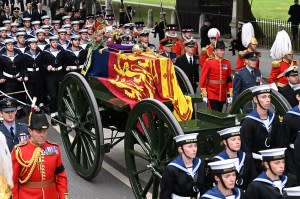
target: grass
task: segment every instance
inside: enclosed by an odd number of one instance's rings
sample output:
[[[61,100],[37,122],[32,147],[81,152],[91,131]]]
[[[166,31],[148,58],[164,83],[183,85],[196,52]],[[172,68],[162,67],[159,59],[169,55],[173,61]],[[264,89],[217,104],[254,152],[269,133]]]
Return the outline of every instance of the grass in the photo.
[[[292,5],[294,0],[249,0],[250,4],[252,2],[252,11],[255,17],[257,18],[261,18],[276,19],[287,20],[289,17],[288,12],[290,5]]]

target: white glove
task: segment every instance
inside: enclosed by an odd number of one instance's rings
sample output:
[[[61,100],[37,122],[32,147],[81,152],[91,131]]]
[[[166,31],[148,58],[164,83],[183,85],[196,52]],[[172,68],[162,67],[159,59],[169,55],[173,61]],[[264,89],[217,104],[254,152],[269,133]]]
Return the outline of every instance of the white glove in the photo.
[[[233,98],[231,97],[227,97],[227,104],[232,104]]]
[[[270,83],[271,88],[277,91],[278,91],[278,89],[276,85],[276,83],[272,83],[271,85]]]
[[[207,97],[203,97],[202,99],[204,103],[205,102],[207,105],[208,101]]]

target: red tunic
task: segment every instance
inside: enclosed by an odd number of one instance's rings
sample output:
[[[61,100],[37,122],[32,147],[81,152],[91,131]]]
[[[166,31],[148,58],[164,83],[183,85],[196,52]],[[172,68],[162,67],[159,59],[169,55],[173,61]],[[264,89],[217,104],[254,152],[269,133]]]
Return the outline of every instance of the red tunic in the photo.
[[[227,97],[227,93],[231,88],[232,90],[232,70],[230,61],[226,59],[222,59],[222,60],[214,58],[211,58],[207,59],[201,72],[200,79],[200,87],[201,89],[205,89],[207,93],[207,98],[211,100],[224,101],[225,101]]]
[[[207,45],[207,47],[203,48],[200,56],[200,67],[204,66],[204,64],[208,57],[209,58],[213,57],[214,54],[213,53],[214,47],[211,45]]]
[[[246,64],[245,63],[245,59],[242,57],[246,54],[250,52],[252,52],[252,50],[248,49],[247,49],[243,51],[240,51],[238,56],[237,57],[235,70],[238,71],[243,68]],[[259,59],[256,64],[256,68],[259,69]]]
[[[269,83],[275,83],[280,87],[282,87],[288,84],[288,80],[287,77],[284,76],[284,71],[291,66],[297,65],[297,61],[293,60],[290,64],[286,59],[282,59],[278,62],[274,61],[273,63],[272,61],[272,67],[271,72],[269,78]]]
[[[24,144],[22,144],[13,149],[12,154],[13,172],[13,176],[14,186],[12,191],[13,199],[63,199],[68,196],[67,182],[67,178],[66,173],[62,164],[62,160],[59,145],[50,143],[48,141],[44,143],[42,147],[41,160],[34,169],[32,174],[27,183],[21,184],[18,179],[24,180],[30,171],[26,171],[24,175],[21,176],[21,171],[23,167],[17,159],[17,150],[21,151],[20,152],[20,156],[25,162],[31,159],[35,150],[38,147],[30,141]],[[44,184],[42,189],[41,186],[42,184]],[[34,188],[33,186],[39,186]]]

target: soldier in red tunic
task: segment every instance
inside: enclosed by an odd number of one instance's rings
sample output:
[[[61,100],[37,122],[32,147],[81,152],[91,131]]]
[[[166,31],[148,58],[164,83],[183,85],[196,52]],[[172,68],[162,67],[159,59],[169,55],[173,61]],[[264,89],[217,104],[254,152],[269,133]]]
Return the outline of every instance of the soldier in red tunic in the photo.
[[[257,56],[261,54],[256,51],[258,43],[256,37],[255,39],[254,30],[252,25],[249,21],[249,23],[244,24],[242,28],[242,42],[243,46],[248,49],[246,49],[242,51],[240,51],[237,57],[235,70],[238,71],[244,67],[245,65],[245,61],[244,56],[249,53],[252,52],[256,52]],[[256,68],[259,69],[259,59],[257,62]]]
[[[211,58],[208,58],[205,63],[202,69],[199,82],[200,82],[201,94],[204,101],[208,101],[208,108],[219,111],[222,111],[223,106],[227,100],[228,104],[232,102],[232,72],[230,60],[224,59],[225,45],[223,41],[218,41],[214,50],[215,57]]]
[[[65,170],[62,162],[61,153],[59,145],[47,141],[47,131],[49,124],[45,115],[43,114],[32,113],[29,117],[29,132],[31,135],[31,140],[25,143],[16,146],[12,152],[13,174],[14,187],[13,188],[13,199],[67,199],[68,197],[67,178]]]
[[[193,39],[192,32],[193,34],[194,30],[191,26],[184,26],[184,28],[183,26],[181,30],[182,34],[182,37],[181,42],[184,47],[184,42]],[[199,54],[199,49],[198,44],[196,41],[194,48],[194,55],[198,56]],[[186,54],[185,53],[185,49],[183,47],[181,54],[182,55]]]
[[[271,57],[276,60],[272,62],[272,67],[269,78],[269,82],[270,84],[275,83],[277,87],[281,87],[281,88],[287,85],[288,81],[287,77],[285,77],[284,72],[287,69],[291,66],[299,65],[298,61],[294,60],[293,59],[293,54],[291,42],[290,38],[288,34],[285,30],[280,30],[277,34],[276,38],[272,46],[271,51]]]
[[[220,36],[220,31],[216,28],[210,28],[208,32],[208,37],[210,41],[210,44],[205,47],[201,49],[200,60],[200,67],[203,67],[205,62],[208,59],[206,58],[210,58],[214,56],[213,54],[214,48],[216,44],[216,43]]]
[[[176,53],[176,57],[182,56],[181,55],[184,48],[183,44],[178,37],[176,31],[178,31],[177,26],[176,24],[168,24],[166,28],[165,38],[170,39],[171,39],[173,44],[175,44],[172,47],[172,52],[175,53]],[[160,45],[160,53],[162,50],[162,45]]]

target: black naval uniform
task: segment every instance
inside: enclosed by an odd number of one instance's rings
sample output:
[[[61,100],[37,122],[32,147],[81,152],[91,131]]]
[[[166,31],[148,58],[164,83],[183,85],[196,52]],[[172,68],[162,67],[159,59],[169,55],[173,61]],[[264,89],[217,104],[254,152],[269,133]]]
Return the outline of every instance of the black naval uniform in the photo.
[[[237,171],[238,173],[236,183],[236,185],[238,188],[245,189],[248,185],[256,176],[255,175],[254,177],[255,173],[253,165],[252,156],[240,150],[240,151],[237,152],[237,156],[239,164],[237,165],[236,166]],[[230,159],[230,158],[226,152],[226,150],[224,150],[217,155],[213,157],[213,161],[225,160]]]
[[[238,97],[241,92],[253,86],[255,86],[260,85],[261,79],[261,72],[257,69],[251,69],[247,66],[245,67],[242,68],[242,69],[235,73],[233,81],[233,98],[234,100]]]
[[[50,97],[50,110],[51,114],[56,112],[56,108],[57,94],[59,83],[63,78],[65,74],[65,68],[63,64],[66,57],[64,57],[64,49],[60,46],[58,46],[58,50],[54,52],[50,52],[50,46],[48,45],[43,52],[44,68],[45,71],[46,69],[45,75],[46,83],[47,90]],[[48,65],[50,65],[53,67],[51,71],[47,70]]]
[[[198,158],[194,158],[192,171],[193,177],[184,164],[181,155],[180,155],[166,166],[163,172],[160,187],[161,185],[160,199],[172,199],[172,194],[176,194],[177,196],[186,197],[196,198],[199,193],[201,194],[205,192],[204,181],[205,183],[205,171],[204,162]]]
[[[199,60],[197,56],[193,56],[193,60],[191,64],[189,59],[188,61],[186,54],[184,54],[176,59],[175,64],[177,66],[183,70],[189,79],[191,83],[194,90],[195,92],[197,88],[197,83],[199,79],[199,71],[198,73],[199,65]]]
[[[257,176],[263,169],[261,164],[261,160],[257,159],[254,154],[259,154],[259,151],[262,150],[279,147],[281,146],[281,140],[279,126],[280,125],[278,117],[272,112],[268,110],[268,115],[269,121],[266,127],[263,120],[261,120],[256,110],[254,110],[246,116],[243,122],[240,130],[241,140],[241,149],[248,154],[252,155],[254,159],[254,164]]]
[[[37,47],[36,53],[34,56],[29,49],[25,51],[24,56],[24,57],[26,68],[25,76],[27,76],[29,80],[25,83],[28,85],[28,89],[30,96],[35,97],[37,97],[37,104],[44,102],[46,94],[45,91],[45,81],[43,77],[44,73],[42,66],[44,62],[42,55],[42,51],[38,48]]]
[[[25,140],[26,138],[27,140],[30,136],[29,134],[27,125],[22,123],[15,123],[14,127],[13,125],[14,131],[14,135],[12,135],[10,131],[10,127],[7,126],[3,123],[1,123],[0,126],[0,133],[4,133],[2,134],[6,137],[6,141],[9,149],[11,152],[15,145],[20,144],[18,143],[22,140],[21,136],[26,136]]]
[[[66,69],[68,67],[66,66],[71,66],[73,68],[69,71],[66,72],[76,72],[80,73],[83,67],[85,60],[85,59],[87,55],[87,50],[82,49],[84,48],[79,47],[79,51],[76,52],[72,51],[71,45],[64,51],[63,55],[64,59],[64,65]]]
[[[284,175],[280,176],[280,178],[281,186],[279,187],[275,185],[274,181],[273,181],[266,175],[265,171],[264,171],[248,185],[248,187],[246,191],[246,197],[250,199],[283,199],[283,195],[282,192],[287,182],[287,176]]]
[[[290,84],[287,84],[287,85],[283,87],[279,87],[278,90],[285,98],[290,103],[291,107],[293,107],[299,104],[298,103],[298,102],[296,98],[296,95],[293,89]]]
[[[284,117],[283,122],[283,129],[285,133],[285,137],[284,143],[285,141],[285,147],[287,147],[286,156],[287,170],[293,174],[296,175],[297,179],[297,186],[299,186],[300,184],[300,169],[299,171],[300,165],[300,138],[299,134],[300,128],[300,111],[298,106],[295,106],[289,111],[287,113]]]
[[[6,49],[4,48],[2,53],[0,56],[0,65],[1,67],[0,72],[1,78],[3,78],[7,80],[2,84],[1,89],[3,92],[8,93],[19,91],[23,91],[24,89],[22,85],[22,82],[17,80],[17,78],[22,77],[24,77],[25,73],[24,57],[20,51],[16,49],[14,49],[14,57],[9,57],[8,58]],[[23,100],[24,96],[22,94],[13,95],[18,99]]]

